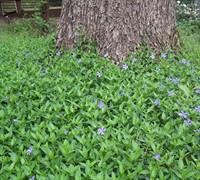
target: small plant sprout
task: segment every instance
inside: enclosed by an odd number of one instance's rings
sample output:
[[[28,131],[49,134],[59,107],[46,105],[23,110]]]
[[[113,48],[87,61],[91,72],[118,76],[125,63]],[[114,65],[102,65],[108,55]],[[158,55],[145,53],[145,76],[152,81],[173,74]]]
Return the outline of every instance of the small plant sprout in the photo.
[[[106,128],[104,127],[102,127],[98,129],[98,135],[104,135],[104,134],[106,130]]]

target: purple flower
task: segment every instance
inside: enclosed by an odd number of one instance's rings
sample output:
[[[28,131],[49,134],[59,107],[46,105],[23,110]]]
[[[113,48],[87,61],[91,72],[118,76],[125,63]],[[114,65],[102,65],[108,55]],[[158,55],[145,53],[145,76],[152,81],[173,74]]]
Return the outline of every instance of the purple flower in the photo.
[[[179,80],[178,78],[175,78],[171,80],[174,82],[172,83],[176,84],[180,81]]]
[[[189,119],[185,120],[184,121],[187,126],[191,125],[191,120]]]
[[[102,75],[101,72],[97,72],[96,75],[99,79]]]
[[[192,73],[196,72],[195,71],[194,67],[193,69],[192,67]]]
[[[10,98],[5,97],[1,100],[5,103],[7,103],[9,99]]]
[[[69,131],[65,129],[64,131],[64,135],[67,135]]]
[[[98,106],[101,110],[102,109],[104,105],[103,102],[99,101],[101,102],[98,102]]]
[[[194,109],[199,113],[200,113],[200,106],[199,106]]]
[[[163,54],[162,52],[161,57],[165,59],[167,56],[164,52]]]
[[[31,176],[33,177],[29,178],[29,180],[35,180],[35,176]]]
[[[56,54],[56,56],[60,57],[61,56],[61,52],[59,50]]]
[[[125,91],[124,90],[119,94],[124,95],[125,93]]]
[[[80,63],[83,61],[80,59],[78,59],[77,62]]]
[[[125,71],[126,70],[128,69],[128,65],[127,64],[123,64],[122,67]]]
[[[181,63],[182,62],[184,64],[188,63],[187,62],[187,60],[186,59],[182,59]]]
[[[159,68],[154,71],[158,73],[160,70],[160,68]]]
[[[32,145],[27,151],[27,155],[28,155],[32,154],[33,150]]]
[[[146,89],[147,87],[147,85],[145,84],[143,84],[143,88]]]
[[[195,92],[195,93],[200,94],[200,89],[196,89]]]
[[[19,69],[21,66],[21,62],[19,60],[17,64],[18,66]]]
[[[106,128],[102,127],[98,129],[98,135],[104,135],[104,134],[106,130]]]
[[[132,62],[136,62],[138,59],[134,57],[132,60]]]
[[[155,154],[154,157],[156,159],[160,159],[161,157],[161,155],[159,154]]]
[[[76,54],[74,53],[72,53],[72,57],[76,57]]]
[[[174,95],[174,91],[173,90],[168,92],[168,96],[170,96]]]
[[[91,100],[92,96],[92,95],[88,95],[88,96]]]
[[[154,103],[157,107],[160,103],[160,100],[158,99],[157,98],[154,102]]]
[[[28,56],[28,52],[25,53],[25,58],[29,57]]]
[[[159,87],[160,89],[164,89],[164,85],[162,83]]]
[[[155,55],[152,53],[150,56],[151,59],[155,59]]]
[[[182,59],[182,63],[189,66],[190,64],[190,62],[185,59]]]
[[[18,122],[18,119],[13,119],[13,122],[16,123]]]
[[[178,114],[179,116],[183,118],[187,118],[188,113],[183,111],[183,110],[179,113]]]
[[[173,80],[172,78],[167,78],[168,83],[169,82]]]

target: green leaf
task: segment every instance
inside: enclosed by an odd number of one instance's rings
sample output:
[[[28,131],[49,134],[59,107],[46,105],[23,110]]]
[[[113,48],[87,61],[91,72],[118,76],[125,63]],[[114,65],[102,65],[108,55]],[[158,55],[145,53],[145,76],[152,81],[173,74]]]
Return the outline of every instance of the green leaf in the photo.
[[[190,92],[191,92],[189,88],[185,85],[178,85],[178,86],[185,94],[187,98],[190,96]]]

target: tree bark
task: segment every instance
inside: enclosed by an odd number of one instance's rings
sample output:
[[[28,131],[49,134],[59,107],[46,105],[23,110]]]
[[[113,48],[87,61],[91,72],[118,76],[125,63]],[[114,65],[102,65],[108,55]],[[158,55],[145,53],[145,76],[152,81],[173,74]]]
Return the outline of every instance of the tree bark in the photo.
[[[60,20],[58,25],[57,38],[57,46],[59,47],[74,48],[78,40],[78,29],[80,28],[87,33],[87,37],[97,42],[98,50],[102,56],[110,58],[117,64],[121,62],[123,58],[127,56],[129,52],[135,51],[138,45],[142,43],[144,39],[149,46],[150,47],[159,50],[167,46],[171,46],[175,43],[177,38],[175,28],[176,17],[175,16],[175,12],[176,0],[64,0]]]
[[[41,9],[41,12],[42,18],[46,21],[50,20],[49,19],[49,0],[45,0],[45,2]]]
[[[197,9],[198,7],[200,10],[200,0],[196,0]]]

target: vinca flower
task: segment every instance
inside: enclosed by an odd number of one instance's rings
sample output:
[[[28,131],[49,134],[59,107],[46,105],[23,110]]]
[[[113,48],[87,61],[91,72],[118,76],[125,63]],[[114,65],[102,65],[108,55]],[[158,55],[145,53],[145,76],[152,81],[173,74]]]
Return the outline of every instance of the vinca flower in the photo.
[[[170,96],[174,95],[174,91],[169,91],[168,94],[168,96]]]
[[[137,58],[133,58],[132,61],[132,62],[136,62],[138,59]]]
[[[171,80],[174,82],[172,83],[176,84],[180,81],[179,80],[178,78],[175,78]]]
[[[106,130],[106,128],[102,127],[98,129],[98,135],[104,135],[104,134]]]
[[[13,122],[16,123],[18,122],[18,119],[13,119]]]
[[[98,106],[101,110],[102,109],[104,105],[103,102],[99,101],[101,102],[98,102]]]
[[[61,56],[61,52],[59,50],[56,54],[57,57],[60,57]]]
[[[165,59],[167,56],[164,52],[163,54],[162,52],[161,57]]]
[[[152,53],[150,56],[151,59],[155,59],[155,55]]]
[[[187,126],[191,125],[191,120],[189,119],[185,120],[184,121]]]
[[[185,59],[182,59],[181,63],[182,62],[184,64],[189,66],[190,64],[190,62]]]
[[[102,75],[101,72],[97,72],[96,75],[99,79]]]
[[[64,131],[64,135],[67,135],[68,134],[68,130],[65,129]]]
[[[179,113],[178,114],[179,116],[183,118],[187,118],[188,113],[183,111],[183,110]]]
[[[195,92],[195,93],[200,94],[200,89],[196,89]]]
[[[199,106],[194,109],[199,113],[200,113],[200,106]]]
[[[32,145],[27,151],[27,155],[28,155],[32,154],[33,150]]]
[[[31,176],[33,177],[29,178],[29,180],[35,180],[35,176]]]
[[[155,154],[154,157],[156,159],[160,159],[161,157],[161,155],[159,154]]]
[[[157,107],[160,103],[160,100],[158,99],[157,98],[154,102],[154,103]]]
[[[164,89],[164,85],[162,83],[159,87],[160,89]]]
[[[22,67],[21,66],[21,62],[19,60],[17,64],[18,68]]]
[[[72,53],[72,57],[76,57],[76,54],[74,53]]]
[[[122,67],[125,71],[126,70],[128,69],[128,65],[127,64],[123,64]]]

